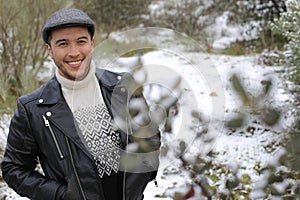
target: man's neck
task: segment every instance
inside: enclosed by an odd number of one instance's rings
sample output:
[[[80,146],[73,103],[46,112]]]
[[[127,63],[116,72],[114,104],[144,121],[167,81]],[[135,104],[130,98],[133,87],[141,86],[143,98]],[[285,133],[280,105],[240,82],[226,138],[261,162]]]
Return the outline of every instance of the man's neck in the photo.
[[[91,63],[91,65],[89,71],[85,77],[81,80],[71,80],[66,78],[59,73],[59,69],[57,67],[56,72],[56,76],[58,80],[58,81],[62,86],[63,87],[69,90],[74,90],[83,88],[91,81],[92,81],[95,75],[95,67],[94,63]]]

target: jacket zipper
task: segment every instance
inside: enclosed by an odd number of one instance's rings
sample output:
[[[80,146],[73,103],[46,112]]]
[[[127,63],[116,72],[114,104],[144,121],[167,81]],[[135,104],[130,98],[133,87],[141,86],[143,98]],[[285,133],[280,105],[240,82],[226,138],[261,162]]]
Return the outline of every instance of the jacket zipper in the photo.
[[[128,119],[127,112],[126,115],[126,133],[127,131],[126,137],[126,141],[125,148],[128,145],[129,141],[129,134],[133,133],[132,132],[131,126],[130,125]],[[123,183],[123,200],[128,200],[126,194],[126,175],[127,171],[126,166],[124,170]],[[127,100],[126,105],[128,109],[129,107],[128,108],[129,104],[128,92],[127,94],[127,98],[126,98]],[[126,150],[126,154],[128,153]]]
[[[42,116],[44,120],[45,126],[48,128],[53,139],[56,147],[58,151],[60,159],[63,159],[64,157],[63,155],[60,147],[56,137],[55,136],[54,132],[50,124],[48,119],[43,115]]]
[[[122,194],[123,192],[123,199],[121,200],[127,200],[126,193],[126,176],[127,170],[125,166],[124,170],[123,179],[123,186],[122,190],[123,188]],[[126,118],[126,132],[127,130],[126,138],[126,142],[125,146],[127,146],[129,138],[128,133],[129,129],[128,128],[127,116]]]
[[[87,200],[86,199],[81,183],[79,179],[78,173],[77,173],[73,159],[73,157],[70,146],[69,141],[67,137],[68,136],[65,136],[67,144],[68,150],[70,154],[70,158],[71,162],[75,175],[79,188],[83,198],[83,200]]]
[[[46,128],[47,126],[52,136],[57,149],[60,157],[61,159],[65,157],[63,155],[61,149],[59,145],[56,137],[55,136],[54,132],[48,119],[43,115],[42,117],[43,117],[45,124]],[[79,177],[76,170],[73,159],[73,155],[72,155],[69,143],[67,136],[66,135],[67,147],[68,145],[68,150],[70,154],[71,163],[75,174],[76,180],[79,186],[81,194],[82,194],[84,200],[86,200],[86,198],[84,194],[82,186],[80,182]]]

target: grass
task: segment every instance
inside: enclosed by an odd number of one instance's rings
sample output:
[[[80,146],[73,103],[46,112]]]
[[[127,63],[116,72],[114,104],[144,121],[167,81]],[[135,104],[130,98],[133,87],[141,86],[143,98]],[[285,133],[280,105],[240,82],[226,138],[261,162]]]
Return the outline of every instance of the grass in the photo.
[[[210,53],[225,54],[223,55],[236,56],[247,55],[252,54],[261,53],[264,49],[263,45],[261,44],[260,40],[251,40],[249,41],[236,41],[236,42],[231,44],[230,47],[223,49],[219,50],[213,49],[209,49],[208,52]]]

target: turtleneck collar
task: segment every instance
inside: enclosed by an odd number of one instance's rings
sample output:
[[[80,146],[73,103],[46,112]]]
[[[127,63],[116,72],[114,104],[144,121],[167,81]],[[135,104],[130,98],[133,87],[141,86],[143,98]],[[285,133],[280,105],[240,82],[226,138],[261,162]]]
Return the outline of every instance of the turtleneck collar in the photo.
[[[75,81],[68,79],[59,74],[59,70],[57,66],[55,74],[59,83],[64,87],[67,89],[74,90],[80,89],[85,87],[86,86],[92,81],[95,75],[96,68],[94,63],[92,62],[91,61],[90,69],[86,77],[83,79],[79,81],[75,80]]]

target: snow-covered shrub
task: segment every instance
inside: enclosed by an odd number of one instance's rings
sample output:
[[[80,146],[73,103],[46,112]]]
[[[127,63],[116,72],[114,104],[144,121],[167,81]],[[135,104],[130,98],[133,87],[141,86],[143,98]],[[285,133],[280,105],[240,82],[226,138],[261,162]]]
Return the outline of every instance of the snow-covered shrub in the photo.
[[[168,0],[166,1],[155,1],[150,5],[151,14],[150,16],[152,25],[166,27],[186,34],[191,37],[204,42],[215,49],[225,49],[236,43],[247,50],[242,49],[241,52],[252,52],[256,49],[266,48],[271,49],[281,43],[281,38],[270,30],[269,22],[271,22],[283,12],[286,10],[285,1],[273,0],[263,1],[255,0],[251,1],[235,0],[224,1],[220,0],[200,0]]]
[[[281,15],[280,18],[277,18],[272,25],[273,30],[288,39],[288,42],[286,46],[286,50],[284,53],[284,59],[282,59],[283,71],[284,76],[286,80],[288,88],[294,96],[291,100],[295,106],[291,108],[291,112],[293,116],[293,123],[289,131],[291,135],[291,138],[287,146],[288,154],[292,162],[291,166],[299,166],[295,168],[299,171],[300,162],[299,155],[299,150],[300,116],[300,86],[299,88],[300,80],[300,17],[300,2],[296,0],[292,0],[287,4],[288,10]]]
[[[151,11],[152,24],[155,26],[160,26],[172,29],[179,32],[187,34],[189,36],[194,37],[198,39],[203,35],[203,29],[210,25],[214,22],[216,15],[217,8],[220,0],[203,1],[195,0],[170,0],[166,1],[154,1],[150,7]]]
[[[271,79],[264,79],[260,82],[261,88],[256,88],[254,93],[245,83],[240,75],[236,74],[230,77],[232,87],[238,99],[241,100],[243,105],[235,112],[242,112],[244,119],[241,120],[246,123],[236,123],[237,119],[241,119],[238,114],[235,118],[226,124],[226,134],[230,134],[230,129],[234,128],[240,130],[231,134],[239,134],[248,137],[257,136],[256,139],[265,137],[268,132],[275,132],[271,134],[257,147],[262,147],[265,151],[269,153],[267,157],[262,158],[262,162],[258,161],[251,170],[239,162],[225,162],[219,163],[218,159],[222,153],[213,149],[206,154],[204,152],[205,147],[213,146],[214,140],[208,137],[209,133],[206,128],[206,123],[201,117],[201,113],[192,115],[194,121],[200,122],[201,129],[191,129],[197,136],[192,146],[182,141],[176,143],[168,144],[167,149],[172,152],[176,165],[164,170],[162,176],[163,179],[172,179],[173,183],[160,197],[166,196],[175,199],[273,199],[277,198],[290,199],[296,199],[299,195],[299,172],[288,163],[287,157],[291,156],[282,147],[285,142],[284,137],[285,133],[282,129],[282,124],[278,118],[283,115],[277,110],[276,105],[272,100],[272,89],[277,87],[276,81]],[[175,180],[176,175],[182,177],[181,181]],[[241,152],[243,157],[247,157],[246,152]],[[237,148],[233,143],[230,148]],[[256,76],[255,81],[260,80]],[[242,146],[248,146],[245,142]],[[300,143],[299,139],[294,142]],[[259,157],[257,154],[252,157]],[[231,161],[235,161],[234,157]],[[259,150],[260,153],[264,152]]]
[[[252,44],[246,43],[245,44],[247,48],[254,48],[250,46],[252,45],[256,46],[255,48],[271,49],[282,43],[282,39],[272,32],[271,33],[270,24],[275,18],[280,16],[280,14],[286,10],[285,1],[277,0],[270,0],[264,1],[254,0],[250,1],[236,0],[231,0],[227,3],[231,5],[226,7],[227,19],[226,25],[231,29],[236,30],[234,33],[236,40],[231,42],[233,43],[237,41],[253,41]],[[227,37],[232,38],[232,35],[227,35]]]
[[[85,11],[96,23],[98,29],[101,34],[106,35],[107,38],[112,32],[117,31],[124,29],[134,28],[139,26],[143,26],[147,23],[149,12],[148,6],[152,1],[130,0],[78,0],[74,1],[75,7],[78,7]]]
[[[277,17],[272,25],[273,31],[280,34],[284,37],[288,39],[287,50],[285,53],[285,61],[284,63],[286,67],[286,74],[289,80],[296,84],[300,84],[300,33],[300,2],[292,0],[288,4],[288,10],[282,14],[278,19]]]

